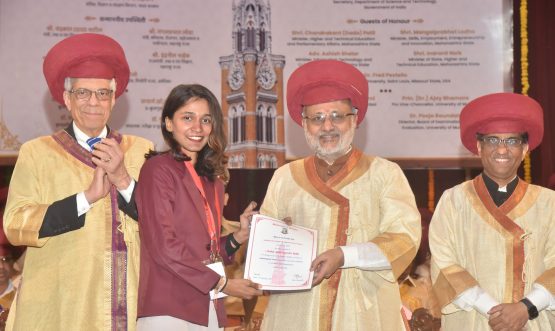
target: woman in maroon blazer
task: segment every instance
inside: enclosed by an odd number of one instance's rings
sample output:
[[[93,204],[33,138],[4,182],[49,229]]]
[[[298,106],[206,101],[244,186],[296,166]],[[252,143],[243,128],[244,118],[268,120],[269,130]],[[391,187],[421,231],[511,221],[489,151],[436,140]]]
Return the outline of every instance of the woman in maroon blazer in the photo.
[[[223,180],[227,180],[226,159],[224,153],[226,142],[223,130],[223,116],[217,99],[209,90],[200,85],[179,85],[171,91],[164,105],[161,124],[162,134],[170,150],[163,152],[150,152],[141,170],[136,194],[139,216],[141,247],[137,330],[221,330],[225,323],[226,318],[222,299],[210,299],[222,293],[247,299],[262,294],[257,285],[246,279],[227,279],[223,273],[223,263],[230,262],[233,254],[248,237],[248,217],[254,213],[255,203],[251,203],[241,216],[241,226],[238,231],[220,239],[224,187]]]

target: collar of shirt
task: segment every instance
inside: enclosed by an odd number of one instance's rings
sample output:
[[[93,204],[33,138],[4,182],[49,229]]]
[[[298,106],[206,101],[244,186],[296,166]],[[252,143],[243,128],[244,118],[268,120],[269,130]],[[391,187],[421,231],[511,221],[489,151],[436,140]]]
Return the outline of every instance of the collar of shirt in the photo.
[[[90,137],[87,135],[76,126],[74,122],[72,124],[75,136],[76,139],[78,143],[88,151],[92,151],[90,147],[86,142]],[[106,138],[107,134],[107,127],[105,126],[98,137],[102,138]]]
[[[330,178],[334,176],[346,163],[352,153],[353,149],[351,148],[346,154],[342,156],[337,159],[330,165],[325,160],[315,157],[315,164],[317,173],[320,178],[325,182]]]
[[[490,178],[484,173],[482,173],[482,177],[490,195],[498,207],[504,203],[512,194],[516,188],[519,179],[516,175],[515,178],[504,187],[500,187],[495,181]]]

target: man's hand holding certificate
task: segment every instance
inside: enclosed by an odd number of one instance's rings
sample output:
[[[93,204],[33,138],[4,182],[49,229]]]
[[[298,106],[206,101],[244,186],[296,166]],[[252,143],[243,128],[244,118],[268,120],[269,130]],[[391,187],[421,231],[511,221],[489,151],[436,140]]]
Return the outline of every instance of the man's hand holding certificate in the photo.
[[[312,229],[294,225],[288,225],[282,221],[258,214],[253,216],[252,221],[246,259],[244,278],[248,279],[261,285],[262,290],[302,290],[311,288],[313,274],[310,270],[311,262],[315,259],[317,252],[317,231]]]

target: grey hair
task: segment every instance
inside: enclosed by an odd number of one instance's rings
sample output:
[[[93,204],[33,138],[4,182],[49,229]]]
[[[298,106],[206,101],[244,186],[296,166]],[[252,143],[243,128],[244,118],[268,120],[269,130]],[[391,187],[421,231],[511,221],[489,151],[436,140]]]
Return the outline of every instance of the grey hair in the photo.
[[[65,91],[71,91],[73,87],[73,84],[77,78],[66,77],[64,81],[64,87]],[[109,88],[113,91],[115,92],[116,90],[116,82],[114,78],[113,77],[110,81],[110,85]]]

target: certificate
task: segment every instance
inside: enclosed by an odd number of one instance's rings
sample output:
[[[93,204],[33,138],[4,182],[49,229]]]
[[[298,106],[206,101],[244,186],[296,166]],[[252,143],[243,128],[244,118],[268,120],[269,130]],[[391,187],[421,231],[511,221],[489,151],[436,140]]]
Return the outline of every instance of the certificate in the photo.
[[[258,214],[252,218],[249,240],[246,258],[244,278],[248,279],[261,285],[263,290],[302,290],[311,288],[313,274],[310,270],[311,262],[315,259],[317,251],[317,231],[315,230],[295,225],[288,225],[282,221]]]

